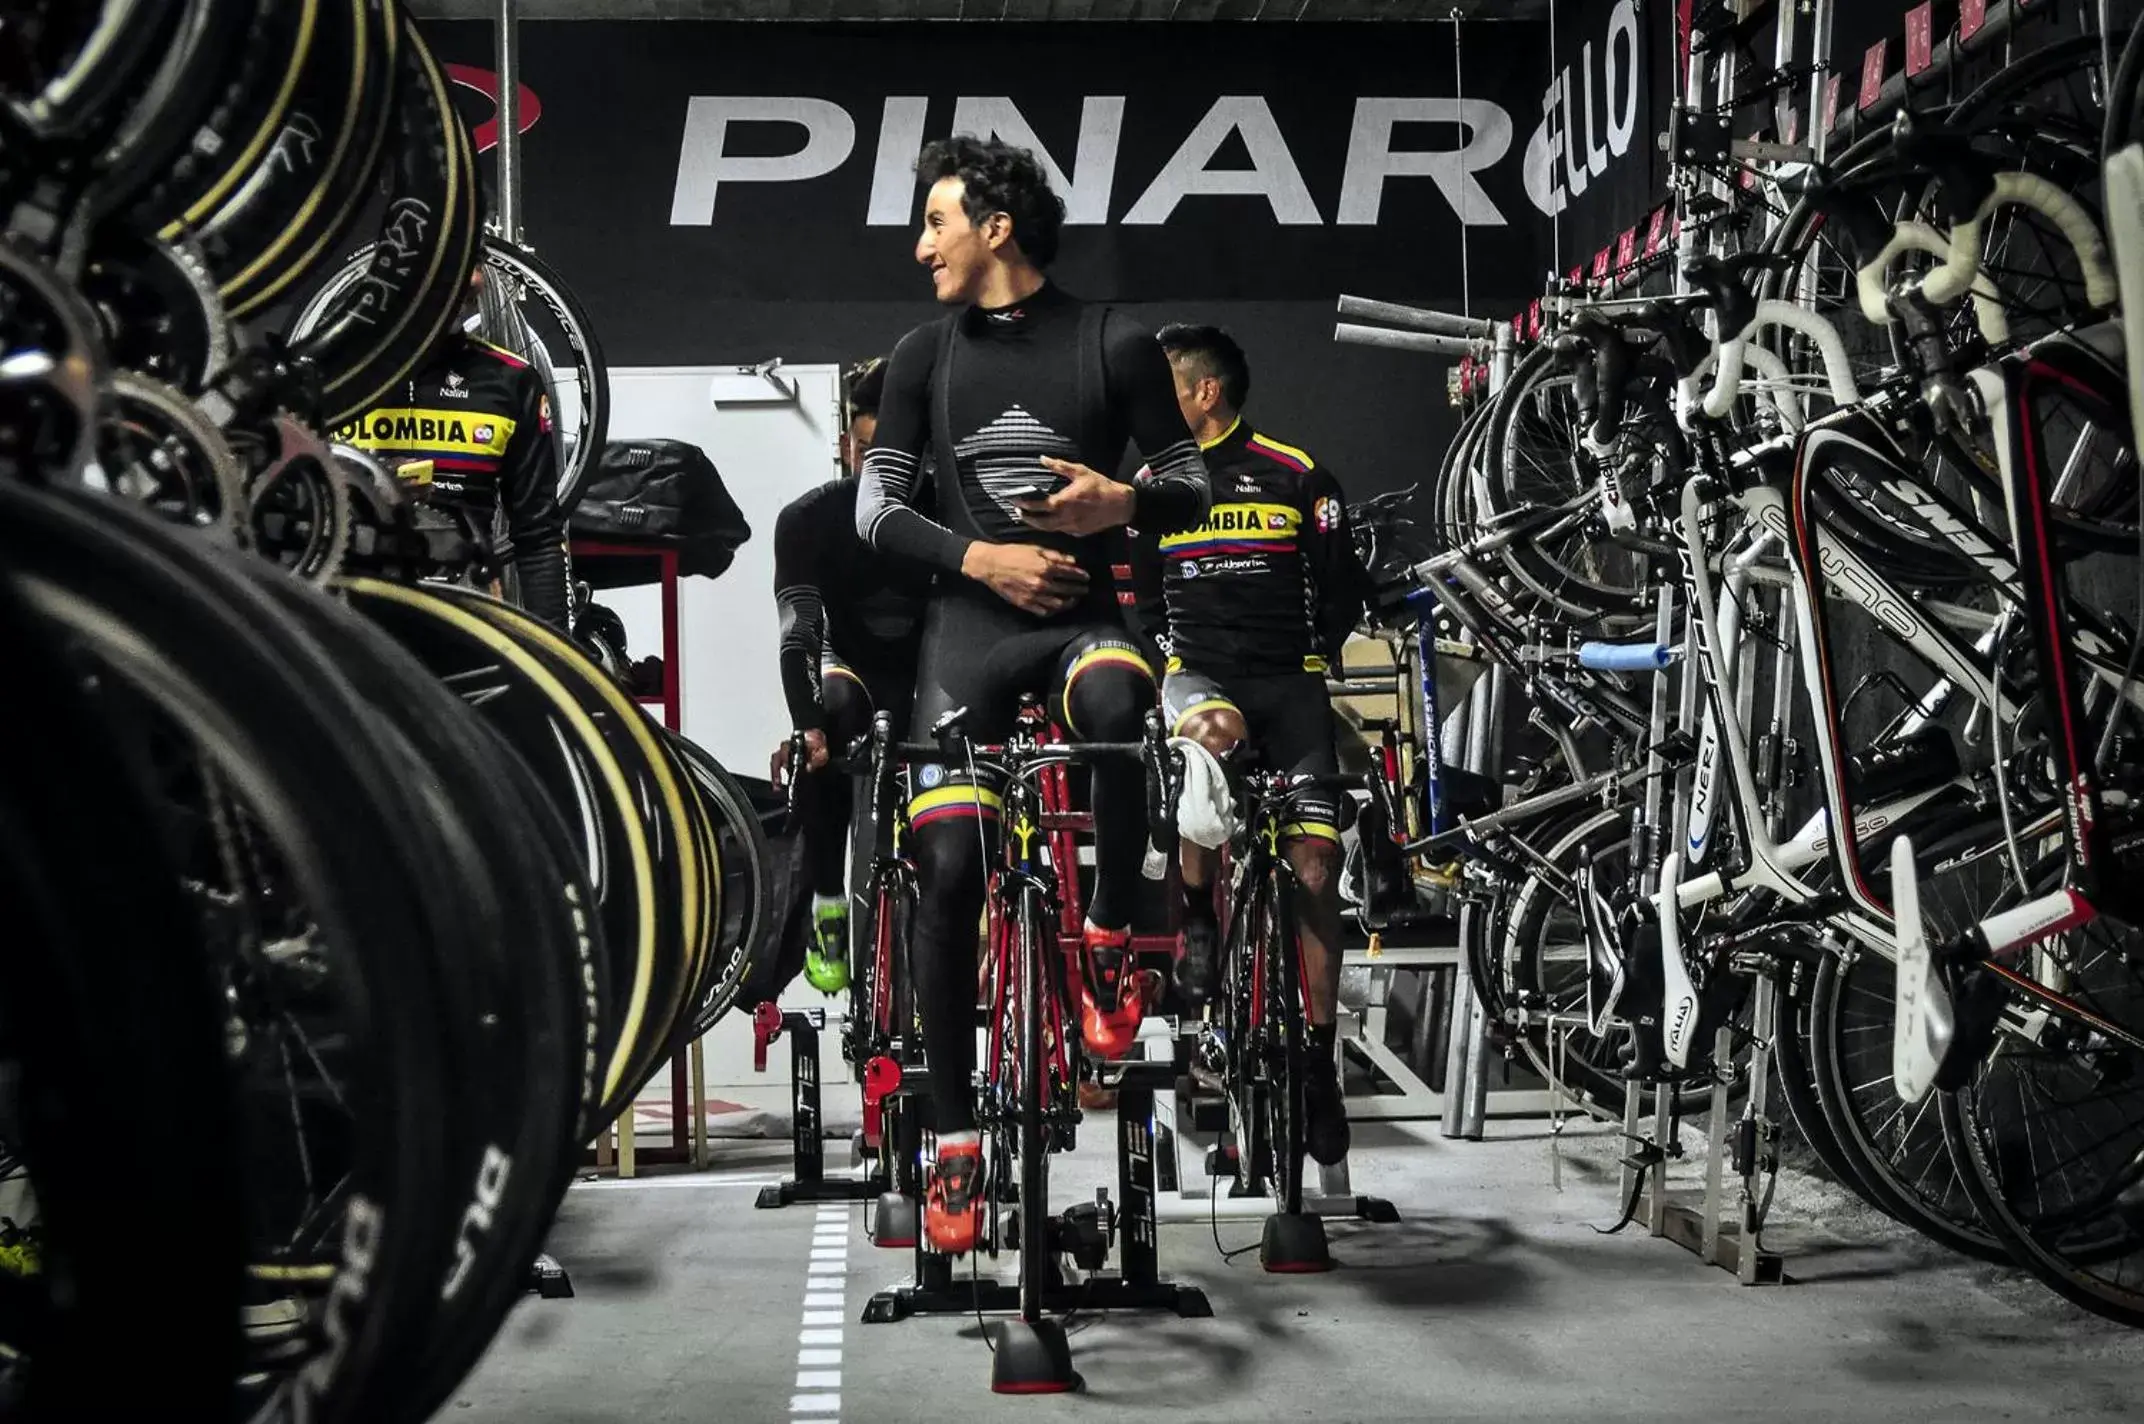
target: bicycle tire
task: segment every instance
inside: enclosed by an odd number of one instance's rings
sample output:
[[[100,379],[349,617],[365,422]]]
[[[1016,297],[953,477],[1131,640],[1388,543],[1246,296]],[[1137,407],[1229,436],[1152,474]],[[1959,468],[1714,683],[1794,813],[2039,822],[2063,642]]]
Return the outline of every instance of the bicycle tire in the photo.
[[[653,1074],[690,1023],[690,988],[702,979],[704,962],[711,954],[711,926],[719,920],[720,871],[713,861],[718,855],[687,774],[643,711],[566,636],[541,619],[503,601],[450,585],[437,587],[437,596],[478,616],[529,647],[561,674],[569,674],[590,708],[599,711],[625,755],[633,757],[644,786],[643,818],[652,832],[666,892],[657,898],[659,959],[672,973],[665,997],[657,999],[659,1029],[637,1081]]]
[[[582,425],[571,449],[560,449],[558,504],[563,517],[571,514],[607,443],[612,407],[608,368],[595,327],[569,285],[529,250],[493,235],[486,238],[484,253],[486,264],[512,275],[540,298],[566,341],[577,373]],[[554,389],[554,409],[562,406]]]
[[[1816,1159],[1826,1175],[1878,1210],[1885,1210],[1865,1185],[1855,1164],[1844,1149],[1823,1110],[1816,1088],[1816,1069],[1809,1043],[1810,1029],[1809,990],[1790,980],[1779,984],[1780,1026],[1773,1042],[1775,1079],[1787,1104],[1798,1137]],[[1813,968],[1799,964],[1807,977],[1813,977]]]
[[[1021,1319],[1034,1323],[1045,1317],[1045,1291],[1056,1266],[1049,1242],[1051,1217],[1048,1190],[1049,1129],[1046,1122],[1050,1076],[1044,1048],[1044,995],[1049,979],[1045,956],[1056,951],[1055,918],[1039,890],[1027,886],[1018,891],[1016,964],[1019,1011],[1018,1159],[1019,1163],[1019,1303]]]
[[[161,690],[173,710],[228,752],[227,769],[241,772],[319,924],[353,952],[338,963],[347,1030],[360,1049],[342,1088],[363,1127],[348,1163],[343,1262],[358,1288],[330,1293],[339,1347],[270,1382],[258,1416],[296,1408],[322,1420],[372,1418],[388,1386],[379,1362],[412,1346],[413,1323],[397,1308],[446,1249],[446,1224],[435,1217],[444,1129],[439,1114],[440,1022],[425,956],[432,939],[427,908],[408,892],[424,875],[406,856],[411,809],[400,803],[394,766],[370,733],[361,702],[311,641],[198,544],[120,501],[0,484],[0,562],[47,619],[60,619],[121,682]],[[337,727],[333,740],[290,738],[293,727]]]
[[[226,301],[273,273],[303,234],[310,215],[329,201],[346,156],[381,127],[390,73],[381,54],[383,38],[394,22],[386,0],[325,0],[317,38],[300,79],[290,113],[272,151],[193,233]]]
[[[718,862],[721,884],[712,973],[694,1011],[694,1035],[707,1033],[735,1006],[759,951],[773,940],[766,921],[777,912],[777,888],[771,850],[745,787],[711,755],[681,735],[671,737],[672,745],[715,819]]]
[[[344,147],[338,162],[326,173],[321,191],[326,201],[304,205],[281,242],[276,258],[257,270],[250,267],[230,277],[221,290],[226,307],[234,318],[251,318],[266,310],[293,286],[316,273],[326,252],[342,237],[372,195],[380,168],[388,153],[388,137],[398,123],[393,103],[401,70],[401,26],[392,7],[384,6],[368,35],[374,45],[354,141]]]
[[[0,1054],[11,1060],[16,1146],[38,1194],[47,1274],[70,1284],[32,1349],[20,1402],[27,1417],[227,1417],[239,1355],[237,1331],[243,1252],[237,1120],[205,945],[192,929],[177,875],[154,836],[140,774],[44,634],[0,578],[0,658],[10,670],[10,693],[0,704],[0,733],[40,754],[7,758],[0,770],[0,913],[10,928],[0,943]],[[119,1219],[154,1235],[174,1290],[159,1342],[170,1354],[156,1371],[111,1370],[108,1345],[139,1322],[139,1264],[135,1234],[109,1229]],[[109,1169],[105,1124],[130,1122],[130,1146],[147,1160],[190,1163],[146,1200]]]
[[[100,6],[78,48],[64,57],[48,56],[57,71],[35,95],[8,95],[12,102],[0,108],[29,133],[46,142],[78,138],[100,125],[112,123],[127,94],[138,85],[154,61],[165,32],[160,25],[141,21],[176,20],[176,13],[152,0],[116,0]]]
[[[570,392],[561,390],[556,377],[561,367],[548,341],[531,329],[531,341],[541,349],[548,393],[552,395],[559,442],[559,508],[569,515],[607,442],[612,402],[608,367],[594,326],[569,286],[529,250],[488,232],[483,239],[483,261],[523,293],[534,292],[563,340],[574,377]],[[376,249],[370,244],[353,252],[296,314],[292,331],[302,334],[315,328],[325,312],[362,276]],[[565,426],[569,409],[577,411],[579,429],[568,442]],[[525,348],[517,353],[533,359],[537,352]]]
[[[478,195],[467,131],[453,109],[444,74],[406,13],[399,11],[401,68],[393,108],[398,120],[394,176],[362,290],[328,309],[319,327],[290,340],[292,356],[312,362],[321,379],[320,425],[332,428],[367,410],[431,350],[460,305],[480,232]]]
[[[593,1109],[594,1076],[578,1051],[585,1039],[572,994],[595,977],[597,958],[591,930],[574,922],[593,894],[571,859],[555,860],[551,848],[565,837],[548,800],[528,798],[509,764],[517,755],[462,700],[374,624],[263,569],[260,584],[333,655],[380,716],[408,736],[413,768],[445,794],[433,811],[434,830],[449,831],[453,879],[469,901],[471,928],[453,957],[477,979],[475,1013],[452,1027],[456,1089],[465,1099],[455,1119],[475,1127],[451,1144],[446,1177],[453,1193],[444,1203],[460,1227],[440,1290],[427,1303],[436,1314],[423,1351],[404,1374],[409,1393],[397,1404],[407,1418],[428,1418],[467,1373],[525,1289],[524,1268],[539,1247],[562,1171],[578,1153],[577,1127]],[[479,828],[513,833],[483,836]]]
[[[277,140],[299,94],[300,82],[323,35],[322,6],[334,0],[262,0],[256,15],[252,45],[207,126],[218,141],[192,144],[169,169],[168,180],[142,199],[143,211],[163,220],[154,233],[164,241],[177,241],[210,220],[222,205],[260,170],[271,145]]]
[[[1278,1210],[1291,1216],[1302,1214],[1305,1144],[1304,1097],[1304,1026],[1307,1021],[1307,1005],[1300,980],[1301,953],[1291,897],[1291,871],[1276,857],[1266,872],[1264,951],[1269,979],[1266,991],[1268,1073],[1274,1081],[1265,1098],[1269,1119],[1267,1133],[1272,1146],[1272,1192]]]
[[[2063,1028],[2059,1020],[2041,1029],[2037,1044],[2004,1027],[1962,1087],[1940,1100],[1946,1138],[1960,1166],[1961,1179],[1986,1225],[2010,1248],[2013,1259],[2054,1291],[2088,1311],[2133,1327],[2144,1327],[2144,1222],[2120,1200],[2097,1201],[2118,1189],[2136,1190],[2135,1164],[2144,1145],[2144,1055],[2110,1041],[2094,1049],[2095,1036]],[[2084,1165],[2093,1153],[2075,1148],[2093,1130],[2124,1134],[2109,1153],[2101,1154],[2086,1192],[2069,1191],[2065,1202],[2045,1202],[2029,1183],[2010,1180],[2016,1170],[2043,1160]],[[2074,1119],[2062,1131],[2038,1140],[2016,1117],[2000,1122],[2006,1101],[2035,1101]],[[2134,939],[2112,955],[2125,966],[2110,979],[2128,992],[2113,1020],[2131,1027],[2144,1020],[2136,980]],[[2065,964],[2060,972],[2067,995],[2107,1014],[2111,1006],[2095,1003],[2078,966]],[[2105,919],[2054,940],[2055,952],[2074,956],[2074,943],[2115,927]],[[2061,1074],[2083,1060],[2083,1073],[2026,1087],[2025,1078],[2046,1066]],[[2085,1088],[2106,1089],[2117,1089],[2093,1128],[2087,1113],[2096,1104]],[[2058,883],[2059,865],[2034,866],[2035,889]],[[2089,1062],[2093,1051],[2115,1055],[2105,1067]]]
[[[1628,555],[1636,564],[1637,583],[1606,584],[1553,556],[1531,539],[1517,541],[1498,551],[1498,562],[1541,603],[1582,627],[1605,636],[1620,636],[1650,625],[1650,611],[1632,606],[1633,594],[1649,586],[1648,559],[1634,551]],[[1557,373],[1555,352],[1543,344],[1519,362],[1491,408],[1481,448],[1478,517],[1486,521],[1509,517],[1529,505],[1513,486],[1518,428],[1535,394],[1573,379]],[[1590,515],[1571,531],[1579,536],[1580,547],[1596,551],[1617,546],[1614,539]],[[1575,413],[1567,443],[1551,441],[1567,454],[1578,445]]]
[[[1951,1160],[1936,1103],[1924,1102],[1917,1111],[1891,1097],[1894,1119],[1903,1118],[1906,1138],[1919,1145],[1890,1150],[1878,1142],[1884,1130],[1867,1123],[1863,1103],[1867,1090],[1888,1091],[1888,1074],[1881,1074],[1874,1084],[1852,1082],[1840,1036],[1850,1032],[1849,1016],[1867,1020],[1863,1031],[1880,1040],[1878,1051],[1888,1061],[1896,996],[1894,966],[1877,955],[1861,955],[1849,969],[1836,954],[1821,963],[1811,999],[1812,1061],[1816,1094],[1839,1150],[1851,1156],[1864,1192],[1880,1210],[1937,1242],[1978,1260],[2007,1261],[2011,1254],[1983,1224]],[[1853,1016],[1847,1006],[1850,999],[1869,1005],[1868,1011]],[[1901,1167],[1896,1160],[1902,1151],[1915,1166]]]
[[[2123,45],[2107,92],[2101,142],[2101,162],[2144,136],[2144,73],[2144,24],[2131,29]]]
[[[1255,916],[1255,887],[1238,884],[1226,900],[1227,915],[1222,927],[1225,976],[1219,1014],[1226,1057],[1224,1087],[1234,1148],[1236,1189],[1242,1195],[1255,1195],[1265,1190],[1268,1122],[1264,1099],[1267,1088],[1255,1057],[1258,1039],[1254,1015],[1256,956],[1252,938]]]
[[[128,232],[151,233],[161,220],[136,221],[135,206],[144,194],[165,183],[185,150],[210,128],[211,117],[257,53],[274,39],[258,23],[264,0],[190,0],[169,39],[159,69],[143,83],[141,98],[117,129],[99,160],[99,177],[92,198],[95,225],[117,215]]]
[[[640,1084],[632,1075],[654,1030],[648,1022],[658,980],[655,859],[627,770],[577,694],[532,653],[489,624],[422,591],[366,579],[347,579],[340,585],[358,611],[382,625],[431,670],[466,697],[481,696],[484,715],[524,759],[570,827],[579,826],[579,856],[592,884],[610,970],[609,1012],[597,1045],[603,1063],[598,1131]]]

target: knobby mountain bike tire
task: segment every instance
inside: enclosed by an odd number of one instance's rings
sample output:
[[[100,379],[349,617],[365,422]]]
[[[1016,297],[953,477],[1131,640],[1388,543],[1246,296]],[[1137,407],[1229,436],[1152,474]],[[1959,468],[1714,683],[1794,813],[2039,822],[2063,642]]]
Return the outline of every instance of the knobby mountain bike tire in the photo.
[[[117,685],[164,712],[215,760],[268,840],[330,950],[345,1068],[337,1084],[352,1125],[340,1198],[341,1241],[323,1303],[331,1343],[267,1377],[247,1407],[248,1418],[373,1419],[389,1391],[383,1360],[407,1356],[416,1336],[402,1307],[446,1250],[449,1223],[437,1219],[444,1124],[435,1109],[441,1092],[440,1008],[432,972],[433,910],[410,891],[425,878],[408,833],[415,811],[398,792],[400,770],[369,732],[369,713],[335,667],[266,600],[189,538],[119,501],[0,485],[0,558],[19,590]],[[293,737],[292,728],[334,728],[331,737]]]
[[[243,1241],[236,1113],[206,952],[173,868],[156,839],[141,776],[66,662],[0,578],[0,656],[9,670],[9,695],[0,702],[0,728],[11,745],[39,749],[0,764],[0,913],[10,930],[0,938],[0,1057],[11,1067],[10,1136],[37,1195],[44,1277],[67,1283],[64,1295],[36,1302],[47,1310],[35,1336],[7,1341],[25,1355],[15,1401],[29,1417],[61,1418],[69,1411],[119,1418],[228,1416],[236,1367]],[[141,1232],[154,1239],[170,1290],[158,1336],[169,1357],[154,1371],[112,1370],[109,1345],[139,1326]],[[150,1194],[109,1166],[108,1124],[129,1123],[128,1146],[146,1161],[189,1163]]]
[[[377,622],[464,699],[471,700],[525,760],[576,837],[608,953],[611,1015],[599,1042],[601,1119],[607,1122],[615,1106],[639,1086],[631,1071],[644,1055],[658,973],[657,914],[658,875],[634,782],[580,698],[537,656],[487,622],[424,591],[368,579],[346,579],[341,585],[358,611]]]

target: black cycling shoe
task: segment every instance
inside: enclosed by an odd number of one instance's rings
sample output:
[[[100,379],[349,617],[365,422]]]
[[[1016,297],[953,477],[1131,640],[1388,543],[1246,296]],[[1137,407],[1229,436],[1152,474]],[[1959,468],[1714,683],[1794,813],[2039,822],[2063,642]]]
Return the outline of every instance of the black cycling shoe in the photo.
[[[1309,1065],[1303,1092],[1305,1119],[1305,1146],[1311,1158],[1322,1166],[1336,1165],[1345,1157],[1349,1149],[1351,1136],[1342,1087],[1335,1064]]]
[[[1218,948],[1218,927],[1212,919],[1186,918],[1180,933],[1180,953],[1175,966],[1175,982],[1178,993],[1187,1008],[1195,1010],[1212,1000],[1218,988],[1217,952]]]

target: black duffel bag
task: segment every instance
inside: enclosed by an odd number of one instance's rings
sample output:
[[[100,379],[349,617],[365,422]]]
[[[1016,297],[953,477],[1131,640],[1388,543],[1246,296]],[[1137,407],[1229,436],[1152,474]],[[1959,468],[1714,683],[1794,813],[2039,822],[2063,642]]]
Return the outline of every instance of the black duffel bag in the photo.
[[[750,539],[752,531],[711,460],[701,448],[683,441],[655,439],[608,442],[570,515],[570,534],[579,539],[680,550],[680,574],[716,577],[734,561],[735,551]]]

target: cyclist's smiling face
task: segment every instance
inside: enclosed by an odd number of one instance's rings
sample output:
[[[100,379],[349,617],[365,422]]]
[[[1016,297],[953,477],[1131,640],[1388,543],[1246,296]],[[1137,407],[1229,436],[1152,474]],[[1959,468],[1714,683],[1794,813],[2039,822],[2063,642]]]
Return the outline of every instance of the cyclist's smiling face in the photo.
[[[964,207],[965,185],[959,177],[950,177],[936,182],[927,196],[923,227],[916,248],[916,259],[930,270],[936,299],[944,305],[974,302],[996,257],[996,249],[1010,239],[1010,219],[1004,214],[992,214],[980,227],[970,220]]]

